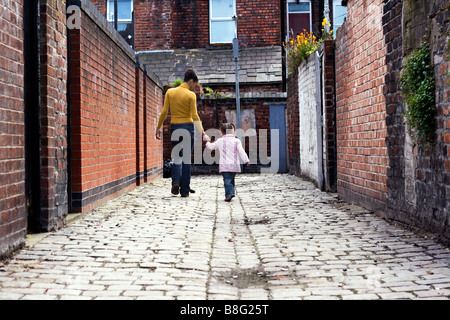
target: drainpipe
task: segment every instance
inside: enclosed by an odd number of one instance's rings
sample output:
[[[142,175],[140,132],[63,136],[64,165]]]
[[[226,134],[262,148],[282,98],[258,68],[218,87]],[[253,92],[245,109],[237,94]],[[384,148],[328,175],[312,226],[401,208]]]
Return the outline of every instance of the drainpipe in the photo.
[[[117,31],[118,29],[118,0],[114,0],[114,27]]]
[[[322,96],[321,73],[321,62],[323,51],[319,54],[316,50],[315,58],[316,74],[316,106],[317,128],[317,143],[318,165],[318,189],[323,190],[324,183],[323,164],[323,130],[322,107]]]

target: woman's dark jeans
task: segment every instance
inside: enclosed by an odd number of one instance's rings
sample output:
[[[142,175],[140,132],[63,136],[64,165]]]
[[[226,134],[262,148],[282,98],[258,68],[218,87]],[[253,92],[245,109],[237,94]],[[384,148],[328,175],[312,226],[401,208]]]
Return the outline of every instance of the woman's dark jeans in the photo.
[[[176,139],[171,141],[172,145],[172,157],[174,161],[172,168],[172,185],[176,183],[180,184],[180,194],[184,196],[188,195],[190,190],[191,170],[191,159],[194,142],[194,123],[182,123],[178,124],[170,124],[170,133],[171,139]],[[185,138],[191,141],[182,141]],[[177,148],[174,155],[174,150],[175,146]],[[173,135],[174,131],[176,135]]]

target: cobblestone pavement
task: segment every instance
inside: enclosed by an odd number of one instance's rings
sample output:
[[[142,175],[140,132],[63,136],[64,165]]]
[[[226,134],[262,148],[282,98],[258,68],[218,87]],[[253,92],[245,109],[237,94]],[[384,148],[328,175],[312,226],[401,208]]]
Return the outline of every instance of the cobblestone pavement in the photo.
[[[224,190],[221,176],[193,176],[192,187],[197,192],[186,198],[170,195],[170,179],[160,179],[113,200],[63,229],[49,234],[39,242],[22,250],[8,263],[0,267],[0,299],[258,299],[450,299],[450,250],[430,239],[389,223],[359,207],[347,205],[337,206],[335,196],[319,191],[310,183],[289,175],[266,175],[250,174],[237,176],[237,194],[231,203],[224,202]]]

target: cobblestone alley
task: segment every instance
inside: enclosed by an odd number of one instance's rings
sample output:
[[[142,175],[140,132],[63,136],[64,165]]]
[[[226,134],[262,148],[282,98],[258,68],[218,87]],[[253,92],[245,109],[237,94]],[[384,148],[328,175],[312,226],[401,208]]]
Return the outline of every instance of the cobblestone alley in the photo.
[[[222,176],[194,176],[191,186],[197,191],[188,198],[170,195],[170,179],[160,179],[113,200],[63,229],[46,235],[42,240],[21,250],[6,265],[0,265],[0,299],[221,299],[427,299],[450,299],[450,250],[429,238],[422,236],[390,223],[358,207],[337,203],[335,196],[318,191],[312,184],[290,175],[269,175],[250,174],[237,176],[237,194],[230,204],[225,202]]]

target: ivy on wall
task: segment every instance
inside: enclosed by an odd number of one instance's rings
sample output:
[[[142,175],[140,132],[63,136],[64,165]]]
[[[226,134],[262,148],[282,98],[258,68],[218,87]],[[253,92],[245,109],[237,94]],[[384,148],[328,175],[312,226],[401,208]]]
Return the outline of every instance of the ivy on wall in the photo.
[[[424,143],[430,143],[434,140],[435,126],[435,83],[433,75],[433,68],[431,64],[431,59],[430,50],[428,44],[423,43],[420,48],[412,52],[410,56],[406,59],[400,79],[402,94],[408,106],[408,110],[404,114],[408,125],[419,142]]]

